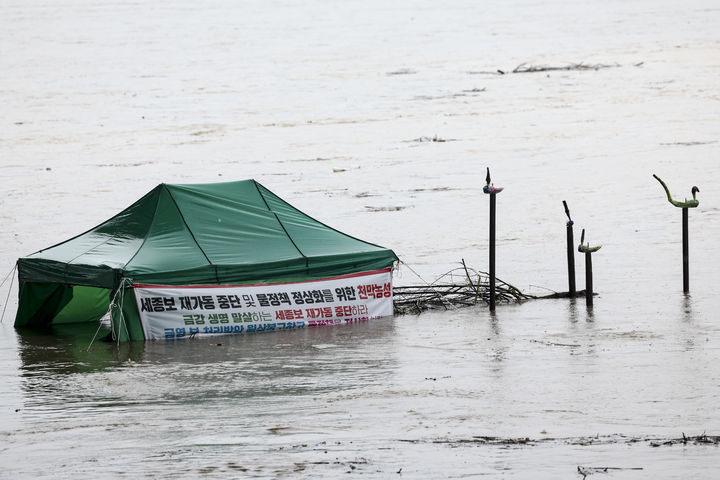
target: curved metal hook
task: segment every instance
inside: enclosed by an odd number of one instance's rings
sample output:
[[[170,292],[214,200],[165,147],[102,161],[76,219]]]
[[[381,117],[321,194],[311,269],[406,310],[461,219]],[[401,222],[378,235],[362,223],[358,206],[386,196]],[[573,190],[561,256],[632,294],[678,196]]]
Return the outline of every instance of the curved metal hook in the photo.
[[[699,188],[696,186],[692,187],[691,191],[693,198],[692,200],[685,199],[684,203],[673,199],[667,186],[664,181],[657,176],[658,175],[653,174],[653,176],[662,186],[667,196],[669,202],[674,206],[680,208],[695,208],[699,205],[699,201],[696,198],[696,193],[699,192]]]
[[[581,235],[581,241],[579,245],[578,246],[578,251],[582,253],[592,253],[598,251],[603,246],[599,245],[594,247],[590,247],[588,242],[587,246],[582,243],[584,243],[585,233],[585,229],[583,229]]]

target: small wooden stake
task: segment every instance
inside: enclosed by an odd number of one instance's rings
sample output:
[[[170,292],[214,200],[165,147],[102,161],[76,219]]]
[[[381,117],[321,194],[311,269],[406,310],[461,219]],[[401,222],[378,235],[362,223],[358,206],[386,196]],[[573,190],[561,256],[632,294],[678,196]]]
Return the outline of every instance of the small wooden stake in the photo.
[[[683,260],[683,292],[687,294],[689,291],[689,249],[688,226],[688,208],[684,207],[682,210],[682,238]]]

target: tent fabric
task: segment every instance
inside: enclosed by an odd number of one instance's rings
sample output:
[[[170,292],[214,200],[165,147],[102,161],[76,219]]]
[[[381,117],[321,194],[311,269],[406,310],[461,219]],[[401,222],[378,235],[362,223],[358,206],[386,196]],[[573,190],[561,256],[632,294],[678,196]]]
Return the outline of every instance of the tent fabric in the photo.
[[[95,321],[104,315],[108,310],[110,300],[109,296],[110,290],[100,288],[80,286],[76,286],[72,288],[72,298],[55,316],[52,321],[53,325],[68,323],[87,323]]]
[[[398,259],[391,250],[351,237],[329,227],[299,211],[253,180],[212,184],[178,185],[161,184],[121,213],[87,232],[67,241],[20,259],[18,265],[20,282],[60,283],[116,289],[124,277],[138,283],[159,283],[175,285],[237,283],[270,280],[287,277],[319,278],[357,271],[385,268]]]
[[[126,281],[172,285],[211,284],[234,284],[313,279],[384,268],[392,265],[398,259],[393,251],[344,234],[312,218],[293,207],[254,180],[208,184],[161,184],[130,206],[105,222],[78,236],[18,260],[18,274],[20,282],[20,304],[16,325],[38,324],[50,312],[58,313],[73,297],[58,285],[94,287],[116,292]]]
[[[15,323],[15,327],[41,327],[48,324],[72,299],[72,289],[60,284],[44,283],[20,282],[19,291],[19,303]]]

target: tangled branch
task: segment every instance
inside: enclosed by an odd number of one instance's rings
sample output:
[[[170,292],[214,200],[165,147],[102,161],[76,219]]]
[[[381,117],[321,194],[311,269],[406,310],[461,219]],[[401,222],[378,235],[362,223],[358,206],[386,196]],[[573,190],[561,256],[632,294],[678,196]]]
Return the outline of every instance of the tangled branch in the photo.
[[[395,314],[416,314],[429,309],[446,309],[456,307],[472,306],[482,302],[489,303],[490,295],[488,273],[467,267],[463,259],[462,266],[454,269],[442,275],[431,284],[418,286],[402,286],[393,288]],[[535,297],[523,293],[518,289],[496,277],[496,303],[518,303]]]

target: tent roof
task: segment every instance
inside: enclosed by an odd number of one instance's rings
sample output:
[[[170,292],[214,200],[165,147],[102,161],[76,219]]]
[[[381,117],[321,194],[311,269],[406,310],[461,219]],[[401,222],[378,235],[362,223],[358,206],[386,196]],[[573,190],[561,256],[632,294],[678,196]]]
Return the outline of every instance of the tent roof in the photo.
[[[161,184],[122,212],[94,228],[76,237],[18,260],[20,280],[27,282],[58,283],[116,288],[124,277],[141,283],[188,284],[240,283],[286,279],[309,279],[388,267],[397,259],[393,251],[346,235],[302,213],[253,180],[223,183],[175,185]]]

